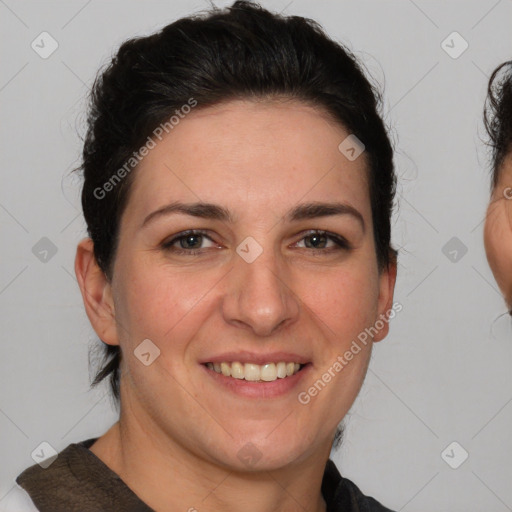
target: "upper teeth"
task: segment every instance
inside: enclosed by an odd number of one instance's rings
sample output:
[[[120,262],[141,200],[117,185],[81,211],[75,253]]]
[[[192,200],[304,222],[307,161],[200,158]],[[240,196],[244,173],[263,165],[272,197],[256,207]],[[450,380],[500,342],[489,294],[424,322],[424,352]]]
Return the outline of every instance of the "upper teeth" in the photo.
[[[300,363],[288,362],[269,363],[262,365],[247,363],[243,364],[239,362],[231,362],[214,363],[208,362],[207,367],[226,376],[249,381],[273,381],[279,378],[284,378],[292,375],[298,372],[300,368]]]

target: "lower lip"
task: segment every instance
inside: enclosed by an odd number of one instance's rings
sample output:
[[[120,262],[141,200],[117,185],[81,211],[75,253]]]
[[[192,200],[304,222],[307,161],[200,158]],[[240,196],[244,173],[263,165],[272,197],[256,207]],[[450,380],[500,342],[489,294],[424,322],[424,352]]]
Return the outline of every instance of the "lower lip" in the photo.
[[[272,398],[281,397],[293,391],[298,385],[310,370],[312,365],[309,363],[302,367],[300,371],[291,376],[283,378],[279,378],[274,381],[266,382],[260,382],[248,381],[244,379],[238,379],[231,377],[227,377],[212,370],[203,364],[201,365],[210,377],[217,383],[235,394],[250,398]]]

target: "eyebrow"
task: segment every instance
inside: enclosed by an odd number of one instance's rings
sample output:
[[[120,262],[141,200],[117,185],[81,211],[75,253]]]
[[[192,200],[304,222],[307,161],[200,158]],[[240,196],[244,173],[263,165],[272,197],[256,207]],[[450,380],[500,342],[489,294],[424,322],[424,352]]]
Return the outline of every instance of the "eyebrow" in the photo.
[[[167,216],[173,214],[180,214],[207,219],[217,220],[230,223],[234,223],[235,219],[229,210],[216,204],[199,202],[191,203],[173,202],[158,209],[150,213],[143,221],[141,228],[160,217]],[[359,221],[364,233],[365,229],[365,222],[363,216],[357,209],[347,204],[336,202],[311,202],[298,205],[289,211],[284,218],[288,222],[340,215],[347,215],[351,216]]]

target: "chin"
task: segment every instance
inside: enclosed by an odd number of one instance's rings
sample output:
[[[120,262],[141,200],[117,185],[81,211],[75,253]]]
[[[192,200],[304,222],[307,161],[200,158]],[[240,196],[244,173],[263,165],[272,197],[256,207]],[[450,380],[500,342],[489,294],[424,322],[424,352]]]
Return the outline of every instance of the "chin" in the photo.
[[[279,469],[307,458],[311,453],[313,448],[311,444],[306,441],[305,436],[297,439],[291,438],[289,433],[285,432],[280,436],[264,434],[260,432],[253,436],[247,435],[235,441],[234,439],[222,454],[225,458],[228,453],[229,460],[224,459],[222,464],[230,466],[234,469],[241,471],[270,471]]]
[[[202,447],[203,454],[215,464],[223,467],[227,470],[240,472],[253,471],[270,471],[282,468],[305,457],[311,446],[305,444],[304,439],[292,439],[290,435],[286,436],[286,432],[279,436],[270,434],[270,429],[262,428],[257,432],[250,432],[245,430],[243,435],[223,436],[221,440],[211,436]]]

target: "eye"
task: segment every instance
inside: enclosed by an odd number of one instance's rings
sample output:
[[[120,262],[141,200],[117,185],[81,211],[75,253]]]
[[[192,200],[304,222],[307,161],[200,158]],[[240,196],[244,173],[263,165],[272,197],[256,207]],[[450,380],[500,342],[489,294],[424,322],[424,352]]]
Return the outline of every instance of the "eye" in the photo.
[[[176,235],[161,244],[162,249],[180,255],[198,255],[203,253],[206,248],[219,247],[204,230],[187,230]],[[304,235],[300,241],[295,244],[296,247],[316,253],[326,253],[343,250],[348,250],[352,247],[345,238],[339,235],[319,230],[311,230]]]
[[[204,231],[198,230],[188,230],[177,235],[162,244],[162,248],[166,250],[171,251],[177,254],[185,254],[190,255],[199,254],[201,250],[210,247],[215,247],[216,245],[213,241]]]
[[[312,230],[305,235],[298,244],[304,241],[304,245],[303,248],[317,252],[317,249],[327,252],[346,249],[346,250],[351,248],[347,240],[342,236],[319,230]]]

